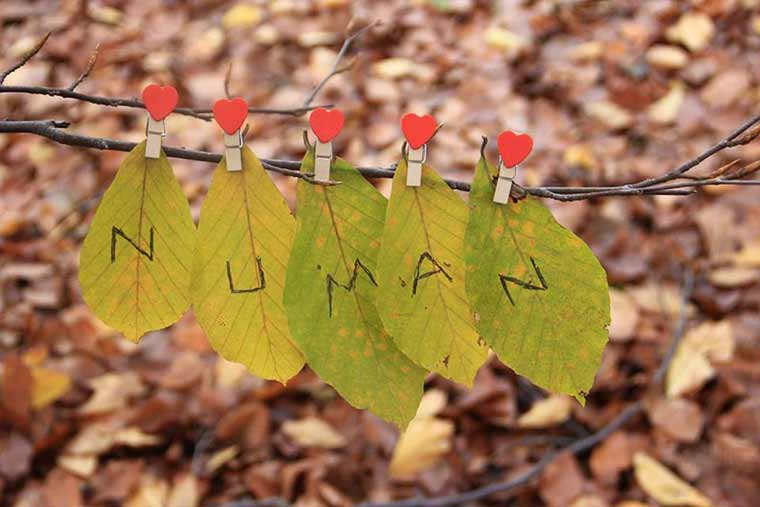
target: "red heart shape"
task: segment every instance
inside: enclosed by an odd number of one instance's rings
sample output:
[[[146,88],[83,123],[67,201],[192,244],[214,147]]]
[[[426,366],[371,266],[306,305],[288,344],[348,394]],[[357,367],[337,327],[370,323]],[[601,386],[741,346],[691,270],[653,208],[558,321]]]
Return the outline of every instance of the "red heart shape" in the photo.
[[[533,147],[533,140],[528,134],[520,134],[510,131],[503,131],[498,137],[498,149],[503,163],[505,167],[514,167],[523,161],[530,153]]]
[[[406,113],[401,120],[401,125],[402,131],[409,145],[413,149],[417,149],[427,143],[435,133],[437,127],[435,119],[430,115],[419,116],[413,113]]]
[[[146,108],[154,120],[160,121],[166,118],[174,109],[178,101],[178,92],[173,86],[161,86],[154,84],[150,84],[143,89],[142,96]]]
[[[336,109],[330,110],[322,108],[317,108],[310,113],[309,121],[311,128],[321,143],[325,143],[329,142],[339,134],[344,125],[345,120],[342,111]]]
[[[248,115],[248,105],[246,101],[239,97],[231,99],[220,99],[216,101],[213,107],[213,114],[216,121],[225,132],[229,135],[233,135],[242,126]]]

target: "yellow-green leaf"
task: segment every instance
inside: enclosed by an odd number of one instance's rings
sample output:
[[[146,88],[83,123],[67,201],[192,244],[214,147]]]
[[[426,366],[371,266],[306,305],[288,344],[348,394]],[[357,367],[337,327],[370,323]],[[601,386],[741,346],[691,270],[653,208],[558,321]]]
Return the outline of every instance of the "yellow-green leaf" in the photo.
[[[464,257],[467,268],[466,282],[468,298],[476,315],[477,328],[483,338],[507,365],[536,384],[554,392],[573,395],[582,403],[593,382],[607,338],[607,327],[610,323],[610,305],[606,273],[588,246],[579,238],[556,222],[548,209],[532,197],[502,205],[492,202],[495,186],[492,179],[498,172],[482,158],[476,169],[470,194],[470,216],[465,239]]]
[[[129,340],[136,341],[146,332],[165,327],[175,322],[189,307],[190,270],[195,237],[195,229],[187,201],[164,153],[159,160],[144,158],[145,146],[144,142],[133,149],[122,164],[113,182],[102,199],[81,250],[79,278],[84,299],[97,316],[108,325],[122,332]]]
[[[386,199],[352,167],[338,158],[332,166],[331,179],[341,183],[332,186],[314,185],[300,179],[297,188],[298,206],[297,213],[298,227],[288,269],[285,294],[285,302],[294,338],[303,351],[310,366],[354,406],[368,410],[403,427],[412,419],[421,397],[425,371],[417,366],[399,351],[383,327],[375,306],[377,287],[376,262],[382,231]],[[302,164],[302,172],[313,172],[313,149],[306,154]]]
[[[303,367],[303,357],[291,340],[282,300],[286,269],[295,230],[295,221],[284,200],[252,151],[243,147],[243,171],[228,172],[224,159],[215,169],[208,194],[202,206],[193,269],[192,297],[195,316],[208,336],[214,349],[228,360],[243,364],[256,376],[285,382]]]
[[[407,164],[402,160],[397,167],[392,186],[392,194],[388,207],[379,255],[377,303],[382,321],[401,350],[416,363],[455,381],[471,385],[477,371],[487,357],[487,348],[479,339],[465,293],[464,265],[461,254],[467,219],[467,206],[432,168],[423,165],[422,187],[406,187]]]

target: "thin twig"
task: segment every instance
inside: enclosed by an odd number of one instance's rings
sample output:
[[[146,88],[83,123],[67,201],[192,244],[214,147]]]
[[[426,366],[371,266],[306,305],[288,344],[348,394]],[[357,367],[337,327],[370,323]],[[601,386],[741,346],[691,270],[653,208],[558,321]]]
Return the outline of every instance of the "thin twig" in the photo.
[[[307,96],[303,104],[304,107],[308,107],[322,89],[332,77],[349,69],[351,65],[339,67],[340,63],[350,48],[353,42],[367,31],[377,25],[378,21],[373,21],[373,22],[362,28],[346,38],[344,41],[342,46],[337,55],[330,72],[316,85]]]
[[[96,63],[99,52],[99,43],[92,54],[84,71],[67,89],[69,92],[74,92],[77,87],[87,78],[93,69]]]
[[[145,105],[141,101],[131,98],[115,98],[79,93],[74,90],[89,74],[94,66],[98,54],[97,49],[90,59],[87,67],[80,77],[68,88],[61,88],[41,86],[7,86],[2,84],[6,77],[27,63],[42,48],[51,34],[47,33],[27,54],[0,75],[0,93],[12,93],[42,95],[77,100],[90,103],[112,107],[124,107],[145,109]],[[311,102],[324,85],[335,75],[347,70],[347,67],[336,69],[338,64],[352,42],[374,24],[374,23],[350,36],[344,41],[344,45],[332,71],[313,89],[304,106],[289,108],[265,108],[251,107],[247,110],[252,114],[265,114],[295,116],[300,116],[319,107],[330,108],[333,104],[327,104],[312,106]],[[178,114],[188,116],[206,121],[210,121],[213,117],[209,108],[177,108],[173,111]],[[225,81],[225,92],[229,97],[229,80],[231,68],[230,64]]]
[[[225,73],[224,84],[224,89],[226,98],[229,99],[231,98],[230,88],[230,84],[232,72],[233,65],[231,61],[228,64],[227,69]]]
[[[9,75],[23,66],[33,57],[37,54],[47,41],[50,36],[52,32],[49,32],[44,35],[36,45],[21,58],[18,62],[14,64],[6,70],[0,75],[0,86],[4,81]]]
[[[760,113],[740,126],[720,142],[708,149],[698,156],[684,163],[663,175],[656,177],[643,180],[631,186],[640,188],[647,187],[674,180],[695,167],[705,160],[719,152],[727,148],[747,143],[753,140],[758,134],[757,132],[746,138],[740,138],[738,137],[760,122]]]

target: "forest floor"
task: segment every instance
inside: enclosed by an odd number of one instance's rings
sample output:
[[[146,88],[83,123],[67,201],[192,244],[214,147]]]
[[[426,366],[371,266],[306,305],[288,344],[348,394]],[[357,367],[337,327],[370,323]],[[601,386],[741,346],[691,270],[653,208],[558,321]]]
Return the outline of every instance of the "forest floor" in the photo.
[[[586,240],[608,272],[612,305],[610,340],[586,407],[539,391],[493,357],[481,370],[472,390],[431,375],[425,400],[433,415],[397,449],[398,430],[368,413],[353,409],[307,368],[285,386],[257,379],[213,352],[190,311],[175,325],[132,344],[98,321],[82,301],[77,277],[79,249],[98,201],[126,154],[63,146],[30,134],[0,135],[0,400],[0,504],[14,507],[284,505],[344,507],[364,502],[451,495],[518,477],[548,453],[597,432],[634,404],[641,409],[588,451],[558,454],[531,482],[480,499],[488,505],[615,507],[667,504],[755,507],[760,494],[760,191],[756,186],[706,188],[688,196],[615,197],[569,203],[546,201],[559,221]],[[483,134],[493,139],[505,128],[531,133],[536,149],[522,166],[517,180],[531,185],[604,186],[660,175],[705,150],[757,112],[760,99],[760,3],[756,0],[712,0],[639,2],[426,0],[412,1],[291,0],[163,2],[113,0],[101,2],[63,1],[0,1],[0,70],[11,66],[49,32],[53,33],[38,55],[6,79],[5,85],[69,86],[82,72],[98,44],[98,62],[76,91],[111,97],[136,97],[148,82],[170,83],[180,89],[180,106],[206,108],[224,94],[225,75],[230,67],[229,90],[255,107],[298,108],[332,66],[348,28],[381,21],[357,41],[344,61],[353,65],[327,82],[313,102],[340,106],[348,119],[334,151],[356,165],[391,165],[400,155],[399,117],[405,112],[432,113],[444,126],[430,146],[429,163],[447,178],[470,181]],[[73,132],[135,142],[144,138],[145,112],[35,95],[1,93],[0,118],[69,120]],[[306,115],[251,114],[248,143],[259,156],[297,160],[302,156]],[[167,121],[169,145],[222,152],[222,137],[216,124],[175,114]],[[172,164],[197,219],[214,164],[173,159]],[[760,160],[760,141],[713,156],[693,172],[706,175],[731,161],[744,166]],[[654,377],[675,337],[683,338],[664,384]],[[273,178],[294,209],[296,179],[273,174]],[[374,182],[388,196],[390,179]]]

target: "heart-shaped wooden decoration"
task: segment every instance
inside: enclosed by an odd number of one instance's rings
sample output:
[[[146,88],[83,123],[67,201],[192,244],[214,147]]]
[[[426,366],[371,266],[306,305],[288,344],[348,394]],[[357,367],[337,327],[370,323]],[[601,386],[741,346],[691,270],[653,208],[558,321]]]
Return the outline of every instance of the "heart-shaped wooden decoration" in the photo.
[[[523,161],[530,153],[533,147],[533,140],[528,134],[518,134],[508,130],[502,132],[498,137],[498,148],[504,167],[514,167]]]
[[[177,104],[178,100],[178,92],[173,86],[161,86],[154,84],[150,84],[143,89],[142,98],[146,108],[153,119],[157,121],[163,120],[173,111]]]
[[[345,120],[342,111],[336,109],[330,110],[322,108],[317,108],[310,113],[309,122],[312,130],[318,138],[320,142],[325,143],[329,142],[339,134],[344,125]]]
[[[216,121],[227,135],[233,135],[242,126],[248,115],[248,106],[246,101],[239,97],[231,99],[220,99],[215,102],[213,108],[213,114]]]
[[[435,119],[430,115],[419,116],[413,113],[406,113],[401,120],[401,125],[402,131],[409,145],[413,149],[417,149],[427,143],[435,133],[437,127]]]

